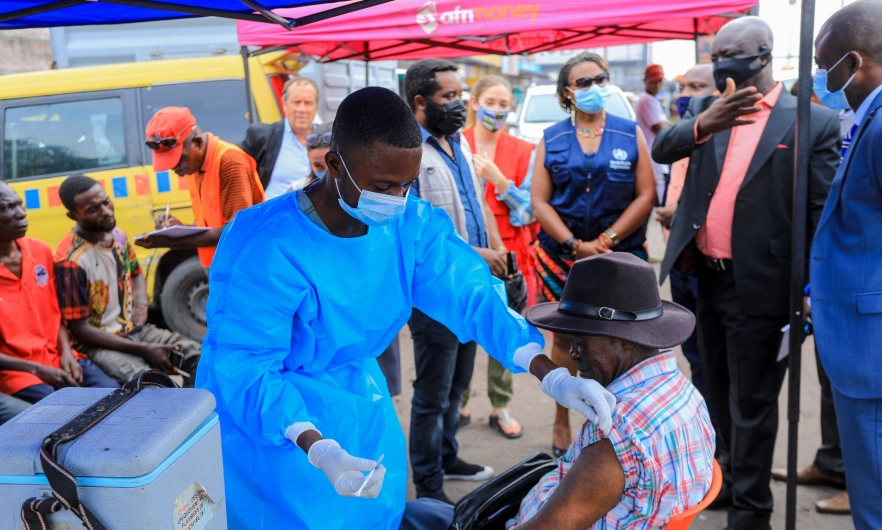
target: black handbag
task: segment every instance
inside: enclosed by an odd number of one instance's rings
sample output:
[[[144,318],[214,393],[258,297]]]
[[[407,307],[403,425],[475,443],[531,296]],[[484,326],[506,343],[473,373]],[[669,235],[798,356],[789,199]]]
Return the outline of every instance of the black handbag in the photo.
[[[506,289],[509,307],[517,313],[522,314],[526,308],[528,298],[525,278],[521,272],[518,271],[503,279]]]
[[[546,453],[538,452],[497,476],[459,500],[455,506],[454,518],[449,530],[504,530],[506,522],[517,514],[523,499],[545,474],[557,468],[557,461]]]

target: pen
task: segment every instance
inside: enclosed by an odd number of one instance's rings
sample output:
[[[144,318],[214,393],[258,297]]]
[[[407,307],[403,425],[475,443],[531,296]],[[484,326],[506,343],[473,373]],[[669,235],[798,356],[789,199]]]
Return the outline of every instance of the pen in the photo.
[[[378,458],[375,466],[366,477],[362,485],[356,493],[355,497],[360,497],[363,490],[376,470],[382,462],[384,458],[384,454]]]
[[[166,210],[163,225],[164,228],[169,226],[168,225],[170,212],[170,202],[168,202]]]

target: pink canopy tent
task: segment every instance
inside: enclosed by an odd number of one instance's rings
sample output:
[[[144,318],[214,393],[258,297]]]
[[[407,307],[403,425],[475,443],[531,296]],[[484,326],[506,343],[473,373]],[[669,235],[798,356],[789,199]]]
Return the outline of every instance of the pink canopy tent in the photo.
[[[714,34],[730,17],[746,13],[758,0],[610,0],[604,1],[524,0],[397,0],[374,8],[288,31],[274,24],[246,21],[238,21],[239,42],[244,46],[260,46],[266,48],[292,48],[324,62],[345,59],[375,60],[394,59],[419,59],[427,56],[448,58],[480,54],[525,54],[551,50],[596,47],[674,39],[692,40],[701,35]],[[274,10],[280,16],[298,18],[320,9],[327,9],[328,5]]]

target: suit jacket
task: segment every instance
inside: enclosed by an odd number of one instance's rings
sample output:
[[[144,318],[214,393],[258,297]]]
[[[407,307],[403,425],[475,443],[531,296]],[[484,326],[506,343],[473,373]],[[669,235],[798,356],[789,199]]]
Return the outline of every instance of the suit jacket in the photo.
[[[736,198],[732,231],[733,270],[738,295],[747,313],[754,316],[782,316],[789,312],[793,183],[796,98],[783,90],[770,115]],[[661,270],[660,283],[664,280],[674,264],[686,249],[682,263],[691,257],[693,267],[703,267],[702,258],[694,243],[695,234],[705,222],[711,200],[717,186],[728,148],[731,130],[714,134],[708,141],[700,145],[695,143],[694,130],[697,115],[707,109],[718,96],[694,98],[680,123],[660,132],[652,147],[652,158],[661,164],[671,164],[686,157],[690,159],[683,190],[671,226],[671,232]],[[811,110],[811,159],[808,180],[808,203],[806,268],[808,264],[808,249],[839,162],[840,131],[837,112],[813,104]]]
[[[822,215],[811,251],[811,290],[812,316],[819,355],[832,384],[842,393],[853,398],[882,398],[882,254],[882,153],[879,146],[882,141],[882,93],[873,101],[863,122],[853,136],[852,142],[835,177]]]
[[[257,162],[259,177],[265,190],[270,181],[281,146],[284,132],[284,121],[279,121],[272,124],[255,123],[248,127],[245,138],[239,146]]]

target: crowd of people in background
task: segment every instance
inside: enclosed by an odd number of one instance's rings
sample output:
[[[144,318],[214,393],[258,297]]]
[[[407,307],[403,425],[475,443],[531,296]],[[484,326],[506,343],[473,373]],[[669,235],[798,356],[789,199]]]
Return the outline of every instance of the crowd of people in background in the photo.
[[[617,473],[593,476],[630,499],[595,503],[591,517],[622,525],[636,512],[664,522],[672,509],[696,505],[707,490],[704,461],[711,454],[721,465],[725,484],[711,508],[727,508],[730,529],[768,529],[773,503],[770,479],[786,480],[786,470],[772,469],[780,392],[788,362],[778,355],[784,327],[789,321],[796,97],[771,75],[773,34],[758,17],[742,17],[721,28],[712,45],[713,64],[695,65],[680,78],[675,117],[669,116],[657,97],[665,78],[661,65],[647,66],[635,122],[603,111],[614,80],[602,56],[586,52],[574,56],[559,71],[556,96],[569,117],[547,128],[537,146],[506,132],[506,117],[517,104],[510,84],[500,76],[484,76],[471,89],[468,103],[457,65],[442,59],[420,59],[406,71],[403,98],[419,126],[423,147],[418,178],[404,191],[445,212],[455,232],[506,286],[509,308],[550,333],[551,361],[577,375],[596,335],[616,338],[607,355],[628,365],[602,381],[635,414],[663,414],[652,406],[659,394],[633,394],[644,378],[682,396],[675,413],[650,420],[682,434],[680,443],[644,438],[648,453],[638,455],[613,436],[609,455],[595,454],[597,465],[650,459],[679,476],[701,471],[671,493],[660,476],[619,481]],[[156,112],[144,131],[156,171],[171,170],[186,178],[196,225],[207,230],[185,238],[124,233],[116,226],[113,204],[102,184],[84,175],[69,175],[58,194],[75,226],[55,247],[27,236],[28,222],[21,198],[0,180],[0,423],[60,388],[76,386],[115,388],[150,367],[181,376],[185,386],[193,386],[203,348],[197,342],[148,323],[146,281],[132,246],[196,250],[208,275],[221,237],[238,212],[274,199],[295,201],[310,220],[330,232],[305,192],[323,184],[332,159],[343,168],[347,162],[333,150],[335,123],[316,124],[320,88],[309,78],[292,77],[280,93],[285,117],[277,123],[251,125],[239,147],[200,129],[189,109],[170,107]],[[882,41],[870,22],[882,15],[876,2],[861,0],[841,10],[824,25],[816,42],[818,66],[811,116],[806,238],[806,310],[814,327],[818,371],[822,386],[822,444],[813,463],[798,472],[798,484],[851,485],[847,492],[818,502],[819,511],[854,514],[857,528],[878,528],[882,521],[881,454],[878,450],[881,364],[873,357],[879,334],[880,293],[863,291],[877,279],[879,167],[876,144],[882,125],[872,117],[882,105]],[[444,490],[444,480],[487,480],[495,470],[458,457],[457,431],[471,422],[468,404],[478,345],[415,307],[409,319],[416,371],[410,421],[409,456],[417,497],[452,505]],[[659,281],[670,280],[673,314],[684,308],[696,314],[695,328],[680,323],[675,337],[641,336],[635,331],[593,331],[539,314],[543,301],[570,313],[586,311],[602,293],[576,293],[613,263],[647,290],[647,222],[654,207],[667,244]],[[567,408],[557,403],[549,447],[565,464],[528,495],[510,529],[540,516],[547,523],[574,517],[552,502],[540,510],[578,458],[604,436],[588,421],[574,441]],[[514,393],[512,373],[495,357],[486,369],[491,427],[506,439],[519,438],[525,429],[508,408]],[[392,396],[401,391],[400,347],[395,336],[378,360]],[[678,375],[670,348],[679,345],[688,361],[695,398]],[[159,215],[156,228],[183,224],[171,215]],[[671,453],[684,451],[683,439],[695,455],[676,462]],[[599,321],[616,320],[601,308],[593,308]],[[636,301],[646,293],[610,293]]]

